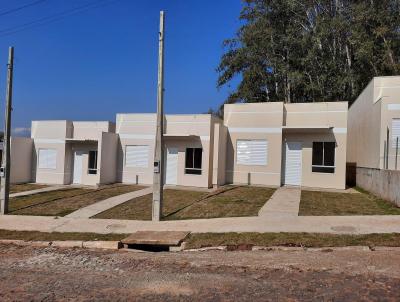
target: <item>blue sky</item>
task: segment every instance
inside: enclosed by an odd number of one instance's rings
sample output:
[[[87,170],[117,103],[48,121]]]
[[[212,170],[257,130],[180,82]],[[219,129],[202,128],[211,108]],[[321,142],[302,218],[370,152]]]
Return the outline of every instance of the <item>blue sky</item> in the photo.
[[[13,45],[15,49],[14,101],[13,128],[29,128],[31,120],[52,119],[93,120],[114,120],[117,112],[154,112],[156,107],[156,96],[159,11],[163,8],[166,12],[165,71],[165,113],[204,113],[211,107],[216,108],[221,104],[233,87],[216,88],[217,74],[215,70],[223,53],[222,41],[233,36],[240,24],[238,19],[242,4],[240,0],[150,0],[146,1],[132,0],[119,0],[97,8],[72,15],[52,23],[4,36],[4,30],[95,1],[91,0],[48,0],[11,14],[1,16],[2,12],[33,2],[33,0],[0,0],[0,93],[1,101],[0,114],[1,130],[3,123],[8,46]]]

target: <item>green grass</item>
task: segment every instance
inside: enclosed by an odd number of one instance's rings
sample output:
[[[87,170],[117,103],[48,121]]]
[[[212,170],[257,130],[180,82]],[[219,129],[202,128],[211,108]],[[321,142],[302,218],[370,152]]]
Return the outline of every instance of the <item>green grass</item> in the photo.
[[[29,183],[25,183],[27,184],[14,184],[10,185],[10,194],[22,192],[34,190],[43,188],[48,187],[48,185],[44,185]]]
[[[73,240],[92,241],[96,240],[107,241],[118,241],[123,239],[127,237],[127,234],[107,234],[85,233],[80,233],[68,232],[64,233],[54,232],[50,233],[48,232],[26,231],[16,231],[0,230],[0,239],[18,240],[33,241],[60,241]]]
[[[80,188],[66,189],[47,192],[26,196],[11,198],[9,204],[10,214],[15,215],[27,215],[50,216],[64,216],[81,208],[103,200],[115,196],[144,188],[136,185],[126,185],[116,184],[101,187],[97,189]]]
[[[225,187],[216,196],[214,192],[210,194],[205,193],[181,190],[170,190],[168,189],[164,191],[164,197],[163,220],[175,220],[226,217],[256,216],[260,208],[266,203],[276,189],[257,187]],[[151,215],[152,195],[147,195],[129,201],[93,217],[93,218],[114,219],[151,220]]]
[[[131,200],[124,203],[99,214],[92,218],[113,219],[120,219],[143,220],[152,220],[152,194],[148,194]],[[191,204],[197,200],[202,198],[207,195],[207,193],[201,192],[181,190],[166,189],[164,192],[163,215],[166,216],[179,210]]]
[[[354,246],[381,246],[400,247],[400,233],[380,234],[352,235],[323,234],[315,233],[198,233],[189,235],[187,242],[186,248],[189,249],[215,246],[238,245],[273,246],[315,247],[331,247]]]
[[[191,219],[207,218],[230,217],[257,216],[260,209],[270,198],[275,191],[275,189],[262,187],[257,187],[246,186],[242,187],[236,187],[219,194],[200,201],[167,217],[168,220]]]
[[[355,188],[359,190],[359,193],[340,193],[324,192],[302,191],[299,212],[299,216],[329,216],[352,215],[400,215],[400,209],[393,204],[377,197],[361,189]]]

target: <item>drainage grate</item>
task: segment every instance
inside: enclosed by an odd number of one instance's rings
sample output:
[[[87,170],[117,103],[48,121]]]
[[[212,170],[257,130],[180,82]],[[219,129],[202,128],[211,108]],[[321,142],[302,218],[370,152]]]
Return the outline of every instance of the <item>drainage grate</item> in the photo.
[[[175,251],[180,251],[183,247],[182,245],[184,240],[189,234],[189,232],[169,231],[138,231],[123,239],[121,241],[125,248],[129,249],[133,249],[152,252]]]
[[[124,248],[127,249],[131,249],[149,252],[169,252],[170,250],[170,246],[166,245],[159,245],[141,244],[124,244]]]

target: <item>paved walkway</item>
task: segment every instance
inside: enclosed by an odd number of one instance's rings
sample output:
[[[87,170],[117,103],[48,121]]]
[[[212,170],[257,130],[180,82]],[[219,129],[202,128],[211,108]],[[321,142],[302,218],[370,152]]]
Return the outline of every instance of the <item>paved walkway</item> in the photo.
[[[301,188],[297,187],[279,187],[265,205],[261,208],[259,212],[259,216],[263,217],[265,216],[294,217],[298,216],[301,194]]]
[[[20,192],[11,194],[10,195],[11,199],[13,197],[19,197],[24,196],[41,193],[46,192],[48,192],[63,189],[69,188],[72,186],[57,185],[54,185],[50,186],[38,189],[27,191]]]
[[[112,197],[107,199],[88,206],[80,209],[66,216],[68,218],[89,218],[116,206],[126,202],[132,199],[136,198],[152,193],[152,186],[144,189],[135,191],[120,195]]]

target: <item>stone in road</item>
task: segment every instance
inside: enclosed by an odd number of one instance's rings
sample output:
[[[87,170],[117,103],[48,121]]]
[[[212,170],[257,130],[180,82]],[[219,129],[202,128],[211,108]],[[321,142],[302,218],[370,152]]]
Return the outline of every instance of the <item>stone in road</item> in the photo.
[[[290,301],[400,301],[400,252],[383,250],[372,251],[350,250],[334,251],[327,249],[323,251],[277,251],[231,252],[212,251],[206,252],[156,253],[139,253],[123,251],[108,251],[75,249],[37,248],[25,246],[0,245],[0,301],[53,301],[57,300],[92,301],[273,301],[281,300]]]

